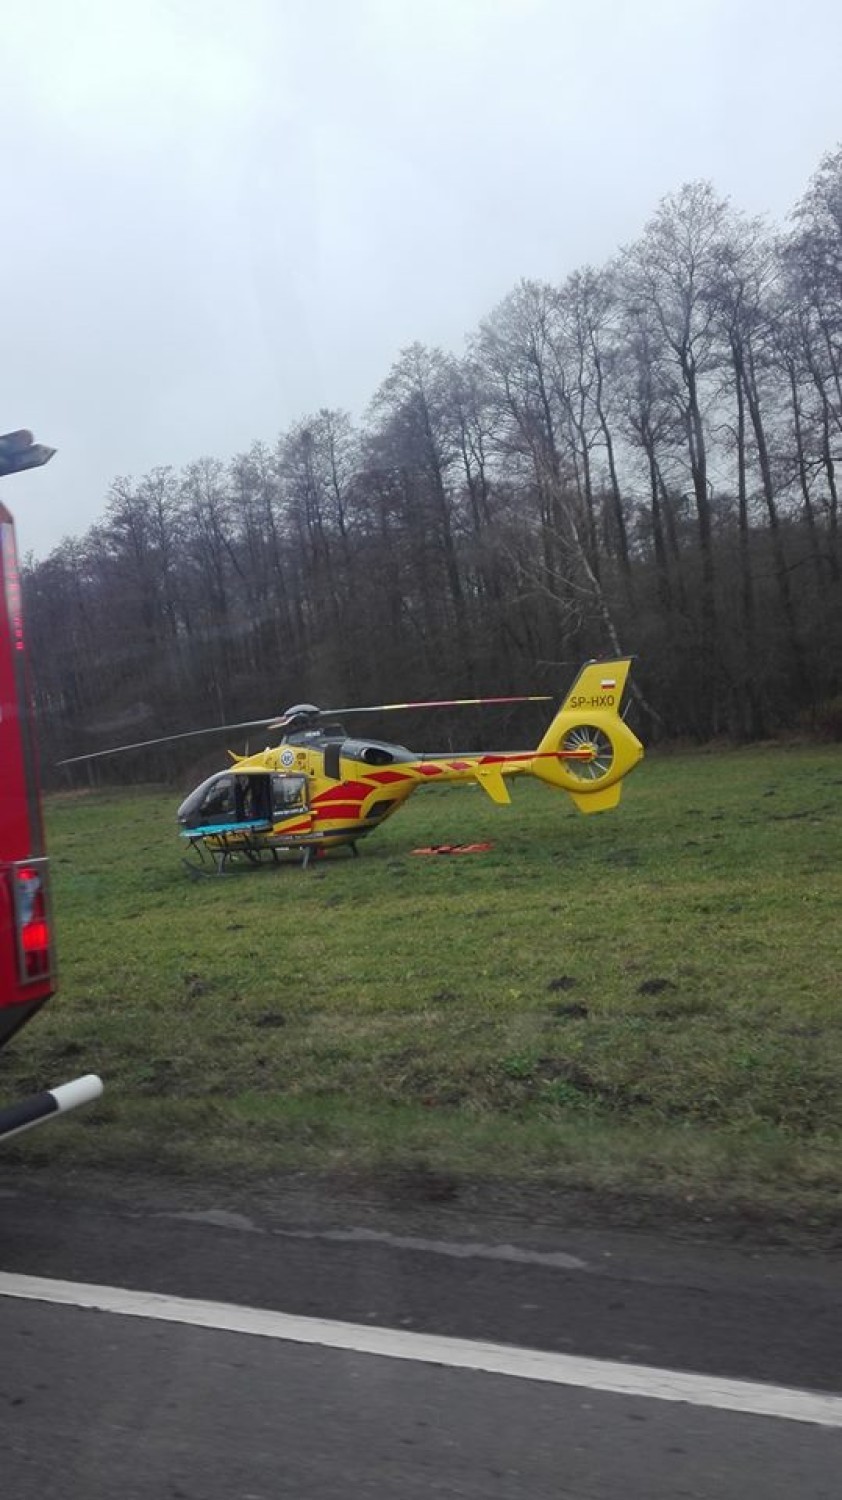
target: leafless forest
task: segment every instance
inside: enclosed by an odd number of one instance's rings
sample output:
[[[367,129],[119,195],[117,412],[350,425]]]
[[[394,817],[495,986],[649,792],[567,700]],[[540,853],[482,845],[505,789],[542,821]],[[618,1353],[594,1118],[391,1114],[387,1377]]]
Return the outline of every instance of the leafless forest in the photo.
[[[746,218],[705,182],[689,183],[659,204],[641,237],[604,267],[579,269],[560,285],[522,280],[471,335],[462,358],[417,344],[402,351],[357,427],[342,411],[322,410],[245,453],[114,480],[99,524],[23,570],[44,761],[200,725],[272,714],[295,700],[334,705],[481,693],[560,692],[582,658],[620,651],[637,655],[635,725],[645,738],[752,739],[792,731],[842,737],[842,601],[838,490],[842,460],[842,153],[826,156],[783,229]],[[172,762],[158,753],[122,761],[120,775],[162,776]]]

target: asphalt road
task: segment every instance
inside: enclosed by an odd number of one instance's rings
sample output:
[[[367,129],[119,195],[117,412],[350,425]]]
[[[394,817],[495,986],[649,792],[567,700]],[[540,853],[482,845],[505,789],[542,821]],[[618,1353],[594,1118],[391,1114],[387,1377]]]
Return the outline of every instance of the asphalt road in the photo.
[[[360,1214],[284,1201],[246,1213],[208,1195],[180,1208],[176,1200],[114,1203],[10,1189],[0,1193],[0,1483],[4,1500],[174,1497],[179,1500],[274,1500],[274,1496],[332,1496],[599,1497],[687,1497],[839,1499],[842,1489],[842,1429],[414,1361],[412,1335],[432,1334],[821,1392],[842,1392],[842,1278],[838,1260],[694,1245],[654,1237],[461,1218],[430,1205],[422,1214]],[[402,1359],[79,1308],[3,1296],[2,1277],[17,1274],[231,1303],[406,1333],[409,1353]]]

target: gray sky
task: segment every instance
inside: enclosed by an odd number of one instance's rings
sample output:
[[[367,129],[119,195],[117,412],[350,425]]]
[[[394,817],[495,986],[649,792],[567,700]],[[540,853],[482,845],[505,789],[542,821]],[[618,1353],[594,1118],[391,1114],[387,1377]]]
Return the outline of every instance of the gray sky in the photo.
[[[323,404],[360,414],[401,347],[414,339],[459,351],[465,334],[525,275],[558,279],[584,262],[600,263],[639,232],[660,197],[692,177],[707,177],[740,208],[782,221],[824,153],[841,138],[842,9],[837,0],[576,0],[167,0],[19,0],[2,22],[0,106],[3,186],[0,430],[27,425],[60,452],[48,468],[4,482],[1,495],[16,513],[21,550],[43,556],[67,534],[80,535],[101,516],[110,479],[210,454],[224,459]]]

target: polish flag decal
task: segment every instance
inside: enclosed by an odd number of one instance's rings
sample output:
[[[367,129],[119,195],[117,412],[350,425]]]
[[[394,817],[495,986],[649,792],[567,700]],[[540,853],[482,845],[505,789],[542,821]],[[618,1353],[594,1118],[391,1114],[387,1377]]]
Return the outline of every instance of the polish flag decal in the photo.
[[[616,678],[603,678],[600,684],[601,690],[606,691],[612,690],[616,688]]]

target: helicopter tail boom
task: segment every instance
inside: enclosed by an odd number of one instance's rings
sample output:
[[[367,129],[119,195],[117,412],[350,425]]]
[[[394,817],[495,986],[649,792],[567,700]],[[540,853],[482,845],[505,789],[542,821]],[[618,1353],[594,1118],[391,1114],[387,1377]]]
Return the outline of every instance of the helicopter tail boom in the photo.
[[[631,664],[631,657],[588,662],[583,666],[559,710],[535,750],[453,758],[424,756],[411,770],[406,766],[403,773],[417,783],[434,777],[446,781],[475,781],[492,801],[503,805],[510,801],[507,779],[517,775],[531,775],[556,789],[566,791],[578,809],[586,814],[610,809],[619,803],[622,781],[643,756],[643,746],[622,719],[619,711]]]

